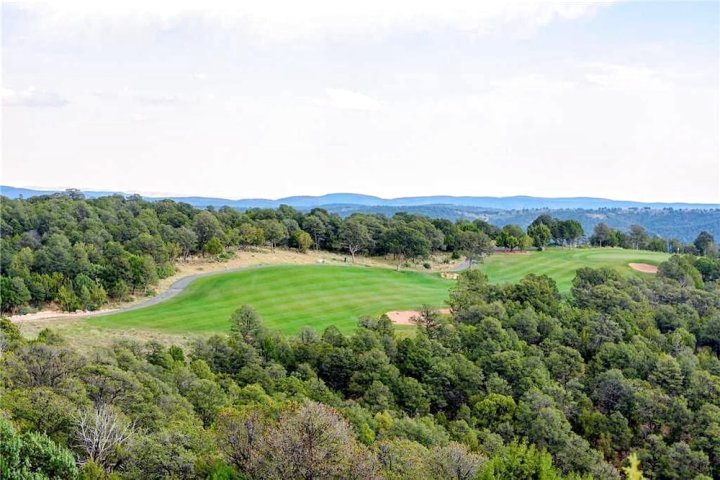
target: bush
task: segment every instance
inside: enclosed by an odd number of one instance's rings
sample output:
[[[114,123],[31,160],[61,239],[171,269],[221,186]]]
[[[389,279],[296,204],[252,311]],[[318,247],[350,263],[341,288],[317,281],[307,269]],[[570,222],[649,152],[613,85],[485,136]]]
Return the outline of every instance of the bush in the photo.
[[[25,315],[35,313],[39,310],[38,309],[34,307],[30,306],[22,306],[21,308],[20,306],[18,313],[21,315]]]
[[[219,262],[223,262],[223,263],[228,261],[234,257],[234,253],[229,251],[224,251],[224,252],[219,255],[218,254],[217,261]]]
[[[430,268],[431,270],[432,266],[430,262],[424,262],[423,265],[424,268],[429,270]]]
[[[37,479],[50,478],[75,479],[79,476],[74,457],[70,451],[56,444],[45,435],[40,433],[31,432],[18,435],[7,421],[0,417],[0,478],[7,479]]]
[[[175,269],[174,265],[170,262],[165,262],[160,264],[157,269],[158,277],[162,279],[167,278],[175,274]]]

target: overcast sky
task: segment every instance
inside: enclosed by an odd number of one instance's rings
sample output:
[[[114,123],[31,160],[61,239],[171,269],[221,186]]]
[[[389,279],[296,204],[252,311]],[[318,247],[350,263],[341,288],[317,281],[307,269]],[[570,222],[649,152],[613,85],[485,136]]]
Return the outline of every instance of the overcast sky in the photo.
[[[62,187],[239,198],[353,192],[390,197],[433,194],[484,195],[590,196],[647,201],[720,202],[719,89],[720,15],[719,2],[545,3],[491,3],[477,0],[249,1],[127,0],[112,2],[54,0],[50,2],[2,2],[2,184],[27,187]]]

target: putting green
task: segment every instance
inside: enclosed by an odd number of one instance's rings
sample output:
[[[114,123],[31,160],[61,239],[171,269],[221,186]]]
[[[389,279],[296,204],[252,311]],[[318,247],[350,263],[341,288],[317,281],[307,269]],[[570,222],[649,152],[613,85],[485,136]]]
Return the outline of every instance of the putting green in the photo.
[[[529,273],[546,274],[551,277],[557,282],[559,290],[564,293],[569,291],[577,269],[583,267],[591,267],[595,268],[606,267],[615,268],[623,274],[641,276],[646,274],[630,269],[628,263],[643,263],[656,265],[668,259],[669,255],[665,253],[615,248],[549,248],[542,252],[532,251],[523,253],[503,254],[497,254],[490,257],[480,267],[488,276],[493,283],[507,283],[516,282]]]
[[[144,308],[88,319],[92,325],[113,328],[157,329],[171,332],[201,332],[228,331],[230,313],[243,304],[250,304],[262,315],[267,326],[286,334],[296,334],[303,326],[310,326],[320,331],[333,324],[346,334],[356,327],[358,318],[364,315],[379,315],[387,311],[416,309],[424,304],[442,308],[454,281],[441,279],[439,275],[414,272],[398,272],[389,269],[348,266],[272,266],[210,276],[195,280],[179,295],[158,304]],[[528,273],[546,274],[555,279],[561,292],[568,292],[577,269],[581,267],[612,267],[628,275],[647,275],[628,268],[628,262],[657,264],[668,258],[667,254],[619,249],[557,249],[538,252],[493,255],[480,267],[494,283],[516,282]]]

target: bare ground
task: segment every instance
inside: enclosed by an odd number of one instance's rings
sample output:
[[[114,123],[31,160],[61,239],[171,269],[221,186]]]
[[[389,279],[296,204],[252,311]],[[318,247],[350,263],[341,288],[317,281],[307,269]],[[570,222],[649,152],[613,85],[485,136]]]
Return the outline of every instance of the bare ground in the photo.
[[[413,319],[420,316],[420,312],[416,310],[405,310],[401,311],[390,311],[385,313],[391,321],[396,324],[401,325],[414,325]],[[445,308],[441,309],[436,310],[442,314],[449,314],[451,309]]]
[[[640,272],[645,273],[649,273],[654,274],[658,272],[658,266],[654,265],[642,263],[629,263],[628,265],[633,269]]]

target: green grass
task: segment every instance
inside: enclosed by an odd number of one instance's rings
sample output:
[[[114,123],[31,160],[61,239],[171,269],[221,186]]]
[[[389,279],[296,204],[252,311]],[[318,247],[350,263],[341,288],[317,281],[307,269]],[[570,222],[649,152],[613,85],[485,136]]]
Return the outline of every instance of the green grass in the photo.
[[[348,334],[356,327],[358,318],[364,315],[378,315],[391,310],[415,309],[424,304],[442,307],[453,282],[434,275],[377,268],[325,266],[274,266],[211,276],[195,280],[179,295],[157,305],[117,314],[89,319],[91,324],[122,328],[149,328],[189,332],[221,331],[229,329],[228,320],[232,312],[243,304],[250,304],[261,314],[267,326],[287,334],[297,333],[303,326],[311,326],[320,331],[332,324]]]
[[[415,309],[424,304],[441,307],[447,298],[448,290],[454,283],[435,275],[412,272],[396,272],[390,269],[343,266],[273,266],[205,277],[195,280],[178,296],[156,305],[132,311],[87,319],[91,326],[130,329],[156,329],[168,332],[196,332],[203,333],[228,330],[230,313],[243,304],[250,304],[262,315],[267,326],[286,334],[296,334],[303,326],[311,326],[320,331],[333,324],[346,334],[355,328],[359,317],[365,315],[378,315],[391,310]],[[626,265],[631,262],[657,264],[668,258],[666,254],[618,249],[549,249],[543,252],[532,252],[524,254],[500,254],[490,257],[481,267],[493,283],[515,282],[528,273],[547,274],[555,279],[561,292],[568,292],[577,268],[610,266],[628,275],[644,275],[631,269]]]
[[[480,268],[486,273],[491,281],[495,283],[509,283],[516,282],[529,273],[546,274],[552,277],[557,282],[559,290],[564,293],[569,291],[577,269],[583,267],[612,267],[627,275],[647,275],[628,268],[628,263],[644,263],[656,265],[668,259],[670,255],[663,253],[613,248],[550,248],[542,252],[532,251],[527,253],[511,254],[499,254],[489,257]]]

